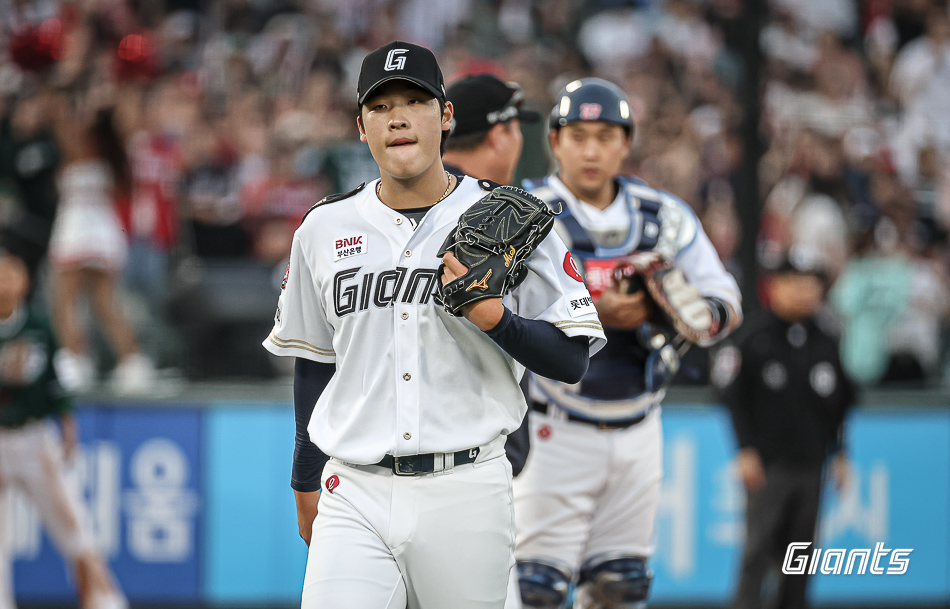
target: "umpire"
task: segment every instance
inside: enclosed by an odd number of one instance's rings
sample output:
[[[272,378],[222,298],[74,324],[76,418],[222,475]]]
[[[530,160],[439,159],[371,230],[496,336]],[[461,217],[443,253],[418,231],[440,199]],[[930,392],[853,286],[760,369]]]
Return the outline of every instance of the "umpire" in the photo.
[[[519,85],[512,82],[504,82],[494,75],[488,73],[464,77],[450,84],[445,96],[454,106],[453,128],[443,156],[443,164],[446,170],[458,177],[465,175],[502,184],[510,184],[513,179],[523,147],[520,122],[537,122],[541,116],[536,112],[523,109],[524,95]],[[518,476],[525,466],[530,446],[527,412],[521,426],[509,435],[506,444],[506,455],[512,467],[513,476]]]
[[[501,184],[512,184],[523,146],[521,122],[538,122],[541,114],[523,108],[525,94],[517,83],[503,81],[491,74],[478,74],[460,79],[450,84],[446,91],[446,99],[452,102],[455,110],[451,135],[447,143],[443,161],[446,169],[456,175],[466,174],[479,179],[485,179]]]
[[[770,567],[779,567],[790,542],[814,542],[821,493],[823,465],[830,458],[829,474],[839,489],[845,484],[848,468],[842,445],[842,426],[846,413],[855,401],[855,388],[843,371],[839,358],[838,341],[819,314],[824,298],[825,280],[817,258],[796,246],[792,248],[780,266],[766,276],[764,293],[768,311],[756,322],[748,323],[737,345],[719,351],[713,367],[713,381],[723,389],[725,404],[729,407],[740,451],[739,470],[748,493],[746,512],[746,543],[735,605],[736,609],[763,607],[763,580]],[[784,575],[780,574],[776,606],[787,609],[806,607],[807,575]]]

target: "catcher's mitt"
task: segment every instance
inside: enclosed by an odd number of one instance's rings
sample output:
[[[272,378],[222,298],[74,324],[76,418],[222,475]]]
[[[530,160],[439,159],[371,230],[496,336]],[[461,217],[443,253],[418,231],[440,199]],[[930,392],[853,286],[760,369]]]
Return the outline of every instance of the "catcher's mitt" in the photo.
[[[519,285],[527,276],[526,260],[551,230],[556,214],[540,199],[520,189],[509,186],[501,186],[494,189],[460,216],[458,225],[447,237],[438,254],[440,258],[450,250],[469,271],[443,286],[439,281],[438,298],[447,312],[459,317],[463,307],[483,299],[501,297]],[[439,267],[439,278],[444,270],[444,264]]]
[[[646,252],[636,254],[618,266],[614,272],[615,282],[627,281],[631,292],[641,289],[645,289],[653,302],[655,309],[660,311],[665,321],[681,336],[690,343],[698,343],[709,340],[718,333],[719,324],[708,303],[699,291],[687,281],[682,271],[672,262],[655,252]]]

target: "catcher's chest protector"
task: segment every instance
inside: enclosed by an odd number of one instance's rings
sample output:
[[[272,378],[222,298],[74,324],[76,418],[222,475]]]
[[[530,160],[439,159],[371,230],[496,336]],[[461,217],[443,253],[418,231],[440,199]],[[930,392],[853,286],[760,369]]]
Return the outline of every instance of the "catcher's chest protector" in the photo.
[[[588,289],[596,300],[612,282],[613,271],[619,262],[633,253],[651,251],[657,246],[661,234],[662,220],[659,213],[662,204],[656,201],[640,199],[639,210],[631,208],[631,214],[639,214],[640,218],[639,223],[642,227],[639,241],[635,234],[631,234],[623,245],[609,249],[597,247],[591,237],[561,200],[556,200],[550,204],[564,206],[564,211],[558,218],[568,232],[572,241],[570,248],[573,256],[578,263]],[[634,232],[636,222],[632,222],[630,233]]]

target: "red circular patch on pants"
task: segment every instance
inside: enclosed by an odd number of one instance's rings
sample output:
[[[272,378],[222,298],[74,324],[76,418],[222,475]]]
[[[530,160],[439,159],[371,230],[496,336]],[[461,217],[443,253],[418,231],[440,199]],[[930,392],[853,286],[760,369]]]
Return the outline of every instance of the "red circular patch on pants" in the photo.
[[[576,264],[570,252],[567,252],[563,262],[563,268],[568,275],[577,281],[583,283],[584,280],[580,273]]]
[[[545,440],[549,438],[552,434],[552,430],[550,426],[546,424],[539,426],[538,433],[538,437]]]
[[[326,490],[331,494],[333,493],[334,489],[338,487],[340,482],[338,475],[331,475],[327,480],[325,484]]]

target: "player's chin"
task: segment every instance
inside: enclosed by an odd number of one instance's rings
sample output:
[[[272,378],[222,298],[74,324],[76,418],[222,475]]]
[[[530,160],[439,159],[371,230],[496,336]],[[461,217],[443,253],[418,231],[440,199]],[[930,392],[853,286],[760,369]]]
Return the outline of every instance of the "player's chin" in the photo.
[[[398,179],[411,179],[421,174],[433,162],[416,146],[405,146],[387,150],[384,158],[377,161],[382,169],[391,176]],[[417,148],[417,150],[404,150],[407,148]]]
[[[591,176],[583,173],[577,177],[575,184],[585,193],[590,193],[594,195],[600,191],[609,178],[606,178],[606,174],[600,173],[595,176]]]

